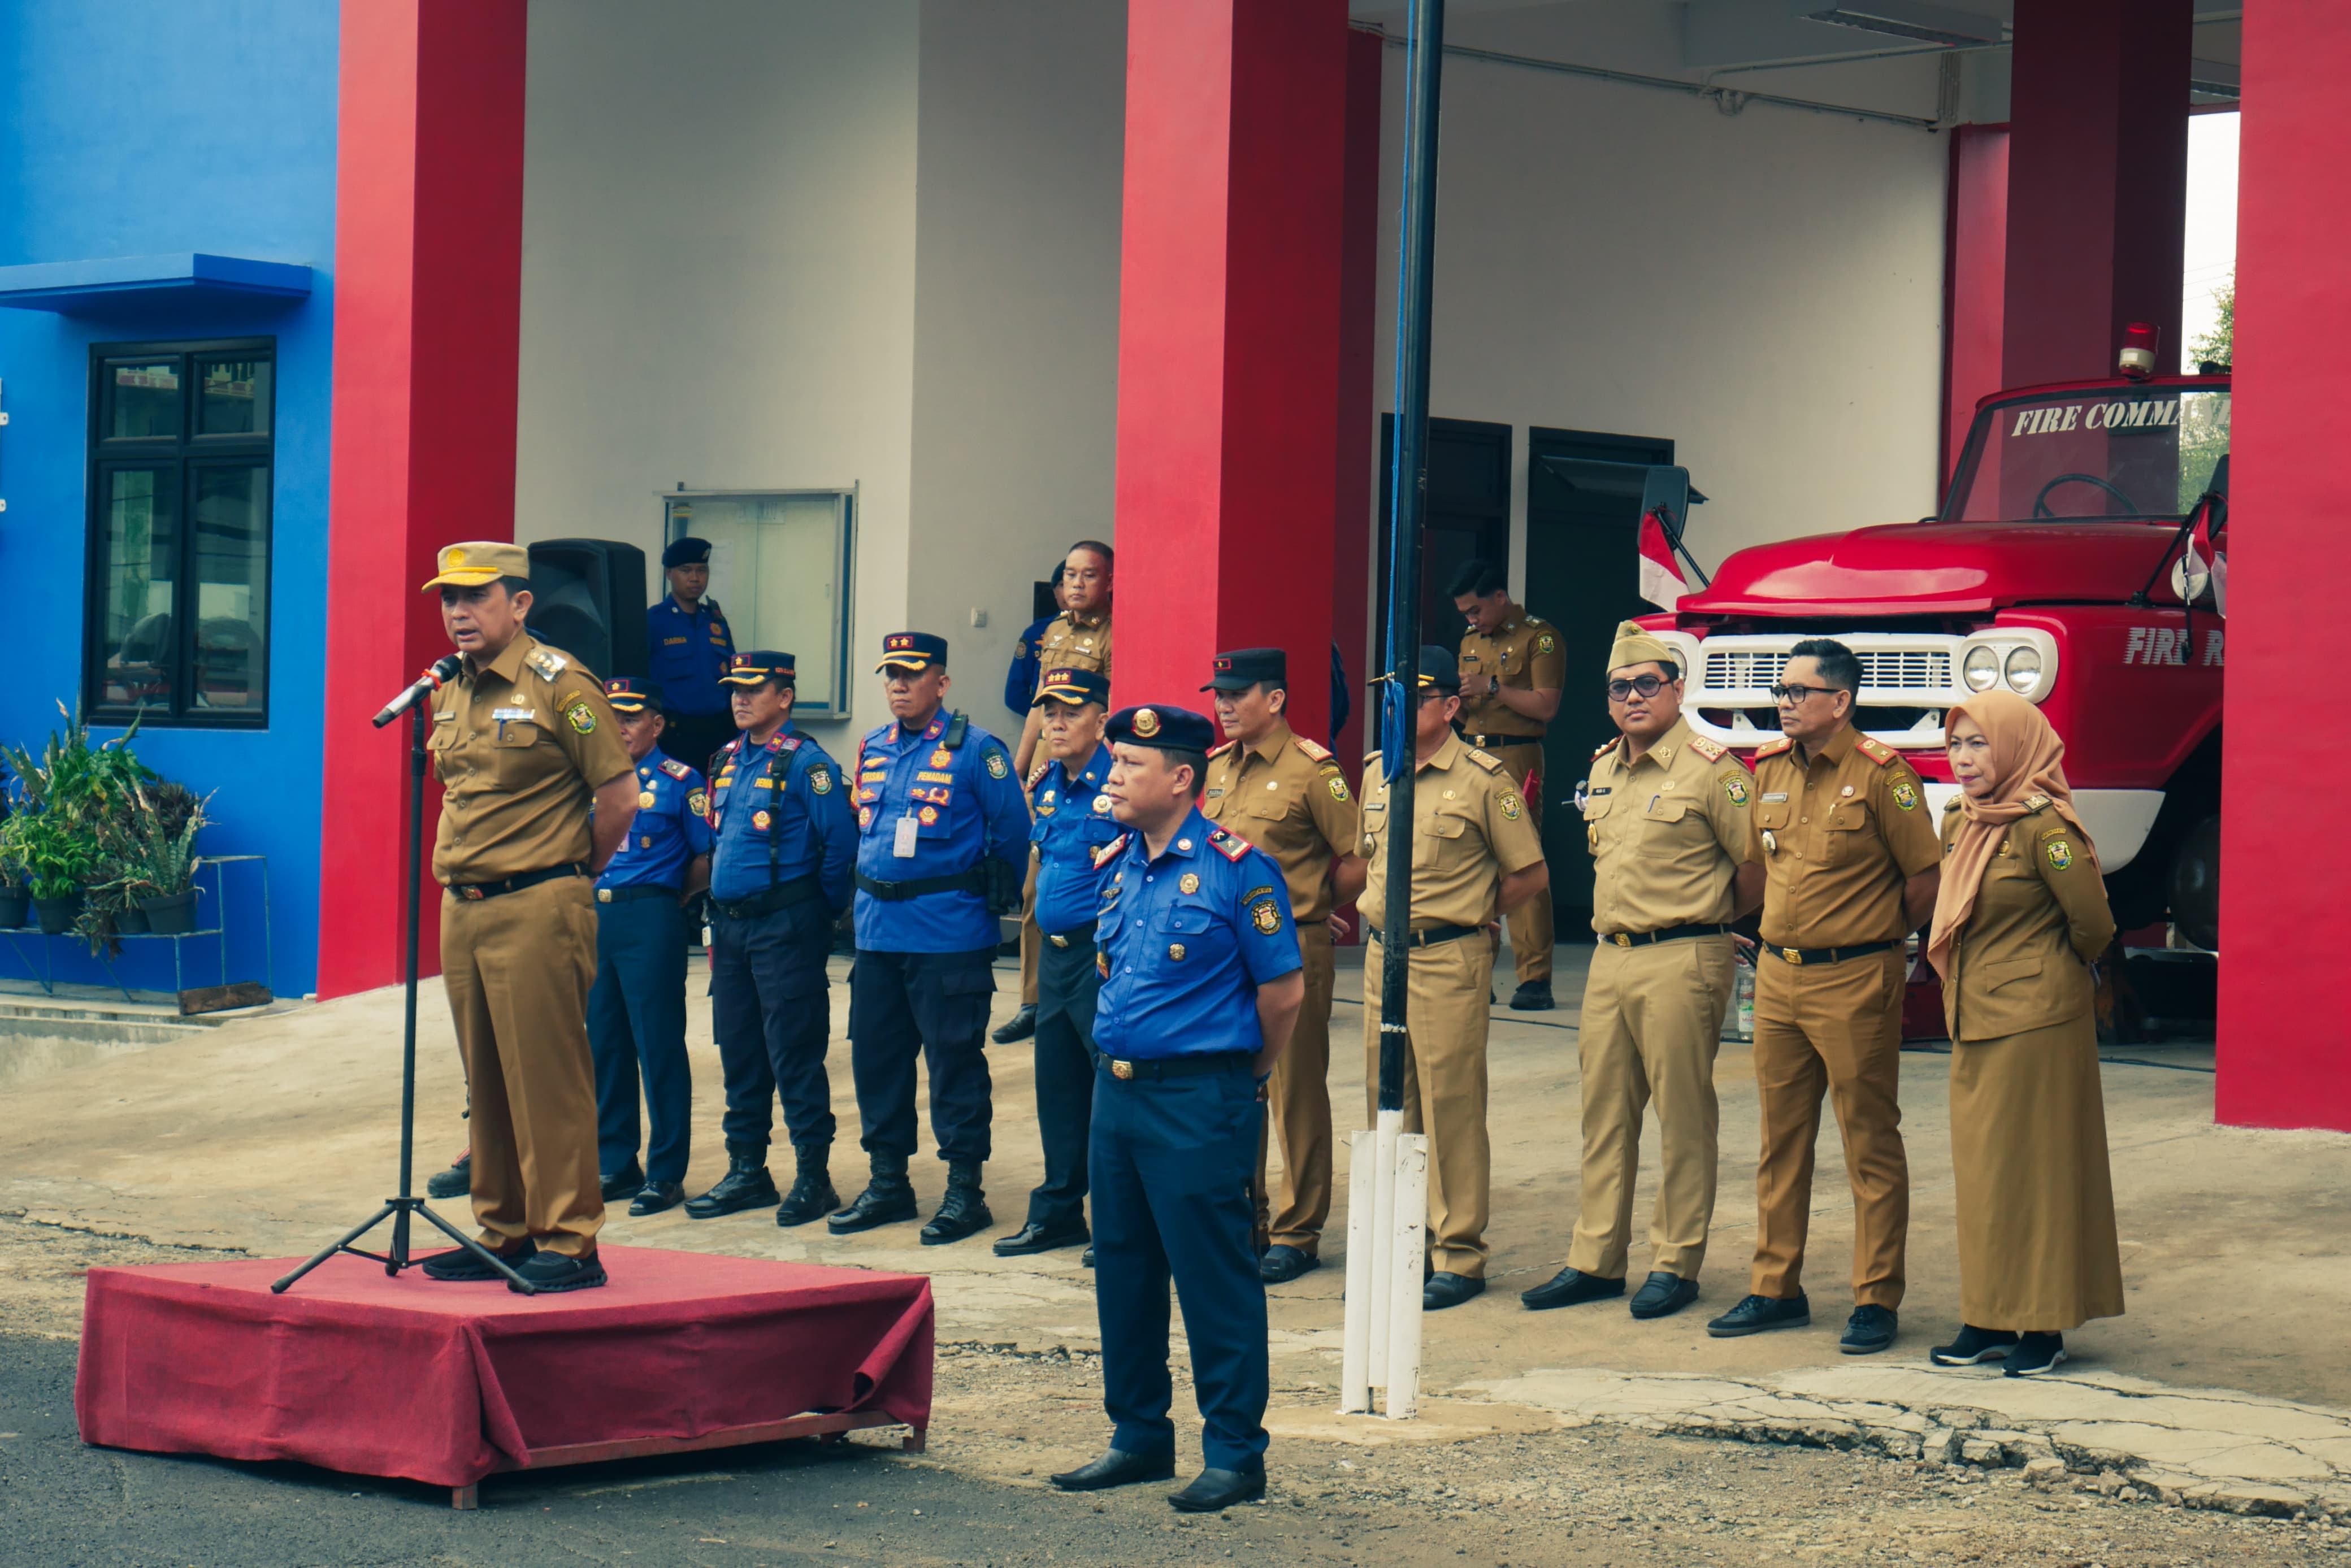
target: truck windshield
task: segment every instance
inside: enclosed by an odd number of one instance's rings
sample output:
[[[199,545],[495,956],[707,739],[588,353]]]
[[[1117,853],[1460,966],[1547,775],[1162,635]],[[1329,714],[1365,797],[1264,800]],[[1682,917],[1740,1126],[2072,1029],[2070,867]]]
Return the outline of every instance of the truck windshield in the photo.
[[[2230,391],[2221,387],[2147,385],[2041,392],[1996,403],[1980,413],[1942,513],[1942,521],[1990,521],[2182,518],[2208,486],[2217,461],[2229,449]]]

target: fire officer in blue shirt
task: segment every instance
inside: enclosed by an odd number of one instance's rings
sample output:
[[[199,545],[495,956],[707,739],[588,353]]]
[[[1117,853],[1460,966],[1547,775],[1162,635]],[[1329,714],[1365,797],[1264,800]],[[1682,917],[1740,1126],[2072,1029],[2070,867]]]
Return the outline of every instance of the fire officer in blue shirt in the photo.
[[[1115,759],[1107,785],[1114,815],[1129,831],[1101,855],[1110,873],[1096,926],[1100,972],[1090,1171],[1106,1409],[1114,1425],[1109,1452],[1083,1468],[1050,1478],[1063,1490],[1089,1490],[1173,1476],[1175,1438],[1167,1356],[1171,1275],[1183,1307],[1204,1431],[1204,1473],[1169,1500],[1183,1511],[1212,1511],[1263,1495],[1269,1376],[1265,1295],[1252,1243],[1251,1183],[1259,1148],[1262,1085],[1288,1040],[1304,998],[1301,957],[1282,872],[1269,856],[1205,818],[1194,805],[1215,733],[1207,717],[1176,707],[1120,709],[1106,726]]]
[[[993,1224],[979,1180],[990,1151],[991,1087],[984,1036],[994,990],[993,961],[999,943],[998,916],[1019,909],[1030,822],[1008,750],[998,738],[946,709],[947,643],[936,635],[908,631],[886,635],[881,670],[893,718],[861,742],[856,784],[856,958],[852,973],[852,1064],[872,1178],[863,1194],[828,1220],[840,1235],[914,1218],[915,1201],[906,1166],[916,1146],[915,1056],[928,1063],[933,1134],[950,1172],[946,1195],[920,1238],[926,1246],[954,1242]]]
[[[816,1219],[839,1203],[827,1172],[835,1127],[825,1061],[830,1030],[827,965],[834,924],[848,904],[855,836],[847,780],[818,742],[789,726],[796,693],[794,659],[789,653],[755,652],[734,655],[725,675],[738,735],[716,758],[709,801],[716,847],[711,873],[713,1024],[724,1073],[726,1105],[722,1124],[730,1167],[716,1186],[686,1204],[689,1217],[705,1218],[777,1203],[777,1224],[789,1227]],[[775,1099],[779,1093],[797,1162],[796,1183],[780,1202],[767,1165]]]
[[[695,768],[707,770],[717,749],[734,737],[735,729],[727,695],[719,681],[735,652],[730,631],[716,601],[705,597],[709,578],[709,542],[687,536],[672,542],[662,555],[669,593],[649,610],[650,680],[669,717],[662,749]]]
[[[993,1245],[997,1256],[1021,1256],[1083,1243],[1089,1239],[1084,1218],[1091,1108],[1093,1095],[1092,1034],[1100,977],[1095,963],[1094,922],[1110,870],[1094,864],[1096,855],[1121,834],[1105,786],[1113,759],[1104,740],[1109,679],[1093,670],[1058,669],[1046,672],[1033,703],[1046,713],[1040,738],[1047,754],[1028,780],[1034,821],[1036,921],[1042,934],[1040,1000],[1034,1051],[1038,1125],[1044,1154],[1045,1181],[1031,1192],[1024,1227]]]
[[[686,962],[683,904],[707,885],[712,842],[702,774],[655,748],[666,725],[661,705],[642,681],[617,677],[604,686],[638,777],[637,810],[623,843],[597,881],[597,972],[588,1002],[587,1024],[595,1074],[602,1194],[608,1203],[632,1195],[630,1214],[641,1217],[664,1211],[684,1201],[683,1183],[690,1154],[691,1081],[684,1038]],[[638,1165],[640,1067],[651,1129],[644,1166]]]

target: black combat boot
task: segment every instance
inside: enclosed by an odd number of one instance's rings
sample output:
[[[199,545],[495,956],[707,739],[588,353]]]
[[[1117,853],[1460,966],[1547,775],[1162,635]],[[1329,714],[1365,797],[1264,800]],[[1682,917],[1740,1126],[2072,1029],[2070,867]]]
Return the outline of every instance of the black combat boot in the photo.
[[[766,1166],[766,1146],[727,1140],[726,1146],[729,1158],[729,1170],[709,1191],[685,1201],[684,1211],[691,1218],[704,1220],[778,1202],[778,1193]]]
[[[778,1227],[798,1227],[821,1218],[840,1206],[840,1198],[829,1177],[829,1143],[794,1144],[797,1169],[795,1183],[777,1210],[776,1220]]]
[[[938,1245],[955,1242],[993,1226],[993,1217],[985,1203],[980,1179],[982,1166],[979,1162],[950,1161],[948,1186],[938,1211],[920,1234],[924,1245]]]
[[[828,1217],[828,1229],[835,1235],[849,1234],[917,1218],[914,1194],[907,1172],[906,1156],[875,1151],[870,1155],[871,1176],[867,1186],[853,1202]]]

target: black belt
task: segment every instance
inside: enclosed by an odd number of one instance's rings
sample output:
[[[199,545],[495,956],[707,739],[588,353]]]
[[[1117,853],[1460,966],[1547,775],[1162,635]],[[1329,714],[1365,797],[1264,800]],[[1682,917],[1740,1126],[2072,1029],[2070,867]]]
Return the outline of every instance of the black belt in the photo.
[[[1096,1065],[1120,1080],[1176,1078],[1210,1073],[1226,1073],[1246,1070],[1254,1058],[1249,1052],[1219,1052],[1141,1060],[1117,1059],[1097,1050],[1092,1052]]]
[[[1408,933],[1406,945],[1411,947],[1422,947],[1486,934],[1484,927],[1447,925],[1438,925],[1412,930]],[[1384,934],[1374,932],[1373,940],[1384,941]]]
[[[1618,933],[1604,935],[1600,940],[1622,947],[1656,944],[1669,941],[1725,934],[1729,928],[1726,924],[1695,924],[1677,926],[1648,933]]]
[[[1064,932],[1046,934],[1047,940],[1058,948],[1067,948],[1074,941],[1081,939],[1092,943],[1096,932],[1096,923],[1090,922],[1079,927],[1075,927]]]
[[[1499,748],[1518,746],[1541,746],[1545,738],[1540,735],[1467,735],[1463,737],[1469,745],[1483,748]]]
[[[1822,964],[1833,964],[1847,959],[1883,952],[1896,946],[1896,941],[1880,941],[1865,944],[1819,949],[1802,949],[1764,945],[1762,950],[1781,958],[1784,962],[1796,967]]]
[[[760,917],[823,896],[819,876],[809,874],[777,884],[742,900],[723,901],[713,898],[711,904],[715,912],[730,920],[745,920]]]
[[[503,895],[553,880],[589,875],[588,869],[583,863],[574,863],[520,873],[502,880],[467,883],[451,883],[447,890],[459,898],[475,901]]]
[[[659,896],[675,900],[679,893],[678,887],[655,884],[632,884],[610,889],[599,888],[596,893],[597,902],[608,904],[629,902]]]
[[[855,874],[856,888],[883,902],[897,902],[939,893],[964,892],[984,894],[986,890],[984,867],[974,867],[962,873],[899,882],[886,882],[868,877],[861,872]]]

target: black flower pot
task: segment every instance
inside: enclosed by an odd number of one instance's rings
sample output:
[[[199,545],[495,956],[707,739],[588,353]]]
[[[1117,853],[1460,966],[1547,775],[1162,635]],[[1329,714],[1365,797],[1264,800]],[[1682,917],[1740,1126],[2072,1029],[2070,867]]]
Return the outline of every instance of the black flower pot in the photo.
[[[58,898],[33,898],[32,904],[39,931],[46,936],[62,936],[72,928],[83,907],[85,897],[83,891],[77,890],[71,894]]]
[[[196,929],[196,890],[191,887],[177,894],[140,900],[140,904],[152,934],[172,936],[189,934]]]
[[[135,904],[113,911],[112,919],[116,934],[121,936],[148,934],[152,928],[145,910]]]
[[[28,891],[21,886],[0,886],[0,927],[19,927],[26,924],[30,915],[30,902]]]

